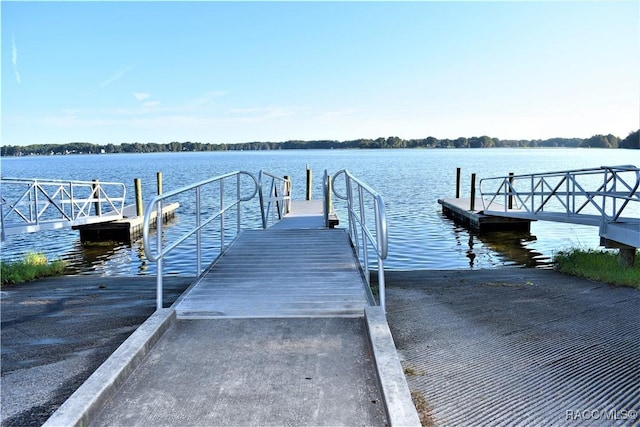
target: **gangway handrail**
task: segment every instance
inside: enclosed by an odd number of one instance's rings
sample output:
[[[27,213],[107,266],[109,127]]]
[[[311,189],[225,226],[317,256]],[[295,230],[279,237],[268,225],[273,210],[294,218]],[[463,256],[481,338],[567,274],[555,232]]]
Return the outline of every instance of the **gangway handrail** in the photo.
[[[260,204],[262,225],[264,229],[269,228],[269,219],[277,215],[277,219],[280,220],[291,210],[291,190],[292,192],[291,180],[287,177],[280,177],[266,171],[260,170],[258,178],[259,198]],[[272,207],[275,203],[275,209],[272,213]],[[265,195],[265,187],[269,188]]]
[[[223,252],[225,245],[225,213],[236,207],[237,223],[237,235],[241,230],[241,202],[246,202],[254,198],[258,192],[259,182],[252,173],[244,171],[235,171],[164,193],[153,198],[146,206],[143,222],[143,240],[145,256],[150,260],[157,263],[156,282],[156,301],[157,309],[162,309],[163,287],[163,259],[173,250],[195,234],[196,238],[196,272],[199,277],[201,273],[202,239],[201,233],[202,229],[216,219],[220,219],[220,252]],[[163,201],[190,191],[195,191],[195,205],[196,225],[182,234],[173,242],[165,243],[162,224],[162,215]],[[219,210],[204,220],[201,203],[201,192],[204,187],[214,183],[220,183],[220,201]],[[229,205],[225,205],[225,196],[224,181],[236,177],[236,184],[235,199]],[[255,185],[249,196],[241,196],[241,176],[249,176]],[[152,246],[150,236],[152,217],[156,211],[156,244]]]
[[[7,233],[28,232],[36,231],[45,227],[56,228],[109,220],[115,220],[123,217],[126,194],[126,188],[125,184],[118,182],[91,181],[1,177],[0,182],[0,221],[2,229],[2,240],[5,240]],[[103,203],[107,209],[102,209]],[[94,211],[92,215],[92,206]]]
[[[386,311],[385,280],[384,273],[384,262],[388,254],[388,238],[387,223],[384,202],[382,196],[369,186],[354,176],[347,169],[343,169],[334,174],[331,180],[331,186],[334,194],[339,198],[347,201],[348,221],[348,230],[350,238],[356,250],[355,252],[364,271],[367,283],[370,284],[368,251],[370,246],[377,258],[377,264],[380,305],[385,313]],[[365,196],[369,199],[369,203],[373,202],[375,236],[367,222]],[[341,175],[345,176],[346,194],[342,194],[336,189],[335,181]],[[358,233],[358,227],[360,231],[360,237]],[[362,251],[362,258],[359,256]]]
[[[622,165],[551,172],[485,178],[480,180],[480,189],[484,210],[499,212],[519,211],[532,217],[543,212],[559,212],[568,215],[587,215],[586,208],[590,207],[596,211],[601,223],[617,221],[623,219],[622,214],[631,202],[640,202],[640,168],[633,165]],[[584,176],[602,175],[603,179],[597,188],[591,189],[581,180]],[[498,190],[485,191],[486,186],[498,187]],[[504,201],[503,205],[491,210],[497,204],[496,200]],[[516,187],[515,181],[526,185]],[[563,209],[556,209],[559,205]],[[554,201],[557,206],[552,206]]]
[[[328,170],[325,169],[323,177],[323,218],[325,227],[330,227],[330,215],[334,212],[332,202],[332,184],[331,175],[328,174]]]

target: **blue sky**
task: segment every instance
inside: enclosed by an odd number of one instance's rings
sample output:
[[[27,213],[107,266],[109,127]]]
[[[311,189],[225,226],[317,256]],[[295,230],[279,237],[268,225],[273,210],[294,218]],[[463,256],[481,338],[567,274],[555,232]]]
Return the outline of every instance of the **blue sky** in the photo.
[[[602,132],[624,137],[640,127],[640,1],[546,2],[88,2],[1,2],[2,84],[2,145],[80,142],[99,143],[195,141],[211,143],[329,139],[342,140],[396,136],[407,139],[428,137],[451,138],[487,135],[503,139],[532,139],[556,137],[588,137]]]

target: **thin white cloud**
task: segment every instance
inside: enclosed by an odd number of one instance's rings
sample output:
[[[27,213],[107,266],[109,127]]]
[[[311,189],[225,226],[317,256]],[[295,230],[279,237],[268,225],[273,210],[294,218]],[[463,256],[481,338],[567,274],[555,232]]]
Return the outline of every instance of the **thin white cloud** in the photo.
[[[17,66],[18,52],[15,40],[15,36],[12,36],[12,60],[14,72],[16,80],[16,81],[19,85],[21,82],[21,77]]]
[[[145,107],[149,107],[149,108],[158,106],[162,103],[159,101],[147,101],[149,102],[144,102],[142,105]]]
[[[309,108],[295,107],[271,106],[266,106],[264,107],[232,108],[227,109],[229,113],[237,115],[251,115],[257,118],[262,118],[266,119],[284,117],[292,116],[308,112]]]
[[[129,66],[125,68],[118,71],[113,75],[109,78],[100,83],[100,88],[103,88],[119,80],[127,74],[132,68],[132,66]]]
[[[150,97],[150,95],[149,93],[139,92],[134,92],[133,95],[138,101],[141,101]]]

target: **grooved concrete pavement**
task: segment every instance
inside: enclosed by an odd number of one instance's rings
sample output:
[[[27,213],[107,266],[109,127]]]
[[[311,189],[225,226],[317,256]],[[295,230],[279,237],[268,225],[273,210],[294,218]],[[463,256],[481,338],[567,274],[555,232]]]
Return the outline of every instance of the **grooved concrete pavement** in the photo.
[[[411,389],[422,393],[431,408],[436,426],[545,426],[602,425],[640,426],[640,290],[613,286],[560,274],[554,271],[513,268],[496,270],[387,272],[387,316]]]

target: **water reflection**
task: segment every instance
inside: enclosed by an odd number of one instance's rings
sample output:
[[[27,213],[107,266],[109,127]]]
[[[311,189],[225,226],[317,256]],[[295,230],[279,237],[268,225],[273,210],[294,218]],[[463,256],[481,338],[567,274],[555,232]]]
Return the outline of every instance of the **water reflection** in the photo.
[[[331,174],[345,167],[383,195],[389,223],[389,254],[384,267],[391,270],[491,268],[511,266],[549,267],[555,251],[573,247],[594,248],[599,246],[598,227],[541,221],[532,224],[531,233],[473,233],[443,217],[436,199],[454,195],[456,166],[463,168],[463,189],[469,189],[468,177],[472,171],[483,177],[548,170],[558,170],[628,163],[628,150],[529,149],[450,150],[302,150],[258,152],[162,153],[67,156],[41,156],[0,159],[5,176],[28,177],[46,175],[40,178],[81,179],[94,178],[104,181],[122,181],[128,185],[127,204],[134,203],[132,185],[136,177],[143,180],[143,194],[145,201],[155,195],[156,172],[163,171],[165,192],[233,170],[257,171],[265,169],[277,175],[292,176],[294,199],[304,199],[305,193],[306,165],[310,165],[317,177],[327,168]],[[49,259],[65,259],[76,274],[123,275],[155,274],[156,264],[146,259],[141,241],[97,247],[82,247],[76,230],[62,229],[8,237],[0,246],[3,261],[13,261],[31,251],[44,253]],[[166,274],[193,275],[197,256],[191,240],[180,249],[169,254],[164,265]],[[193,201],[179,200],[182,207],[165,231],[170,241],[193,225]],[[212,226],[203,231],[203,263],[218,255],[221,234]],[[260,228],[260,217],[256,199],[243,207],[243,214],[252,228]],[[346,225],[346,208],[334,199],[342,221],[341,228]],[[314,179],[313,195],[322,194],[322,179]],[[225,239],[228,243],[234,234],[225,232]],[[234,224],[227,222],[225,228],[232,228]]]
[[[537,241],[537,237],[529,232],[501,231],[478,232],[470,230],[443,215],[441,220],[451,223],[455,239],[460,248],[464,248],[466,257],[469,261],[469,268],[481,268],[477,261],[479,256],[491,258],[491,252],[501,257],[496,263],[503,265],[514,265],[541,268],[549,268],[553,265],[551,258],[537,251],[530,248],[530,244]]]

